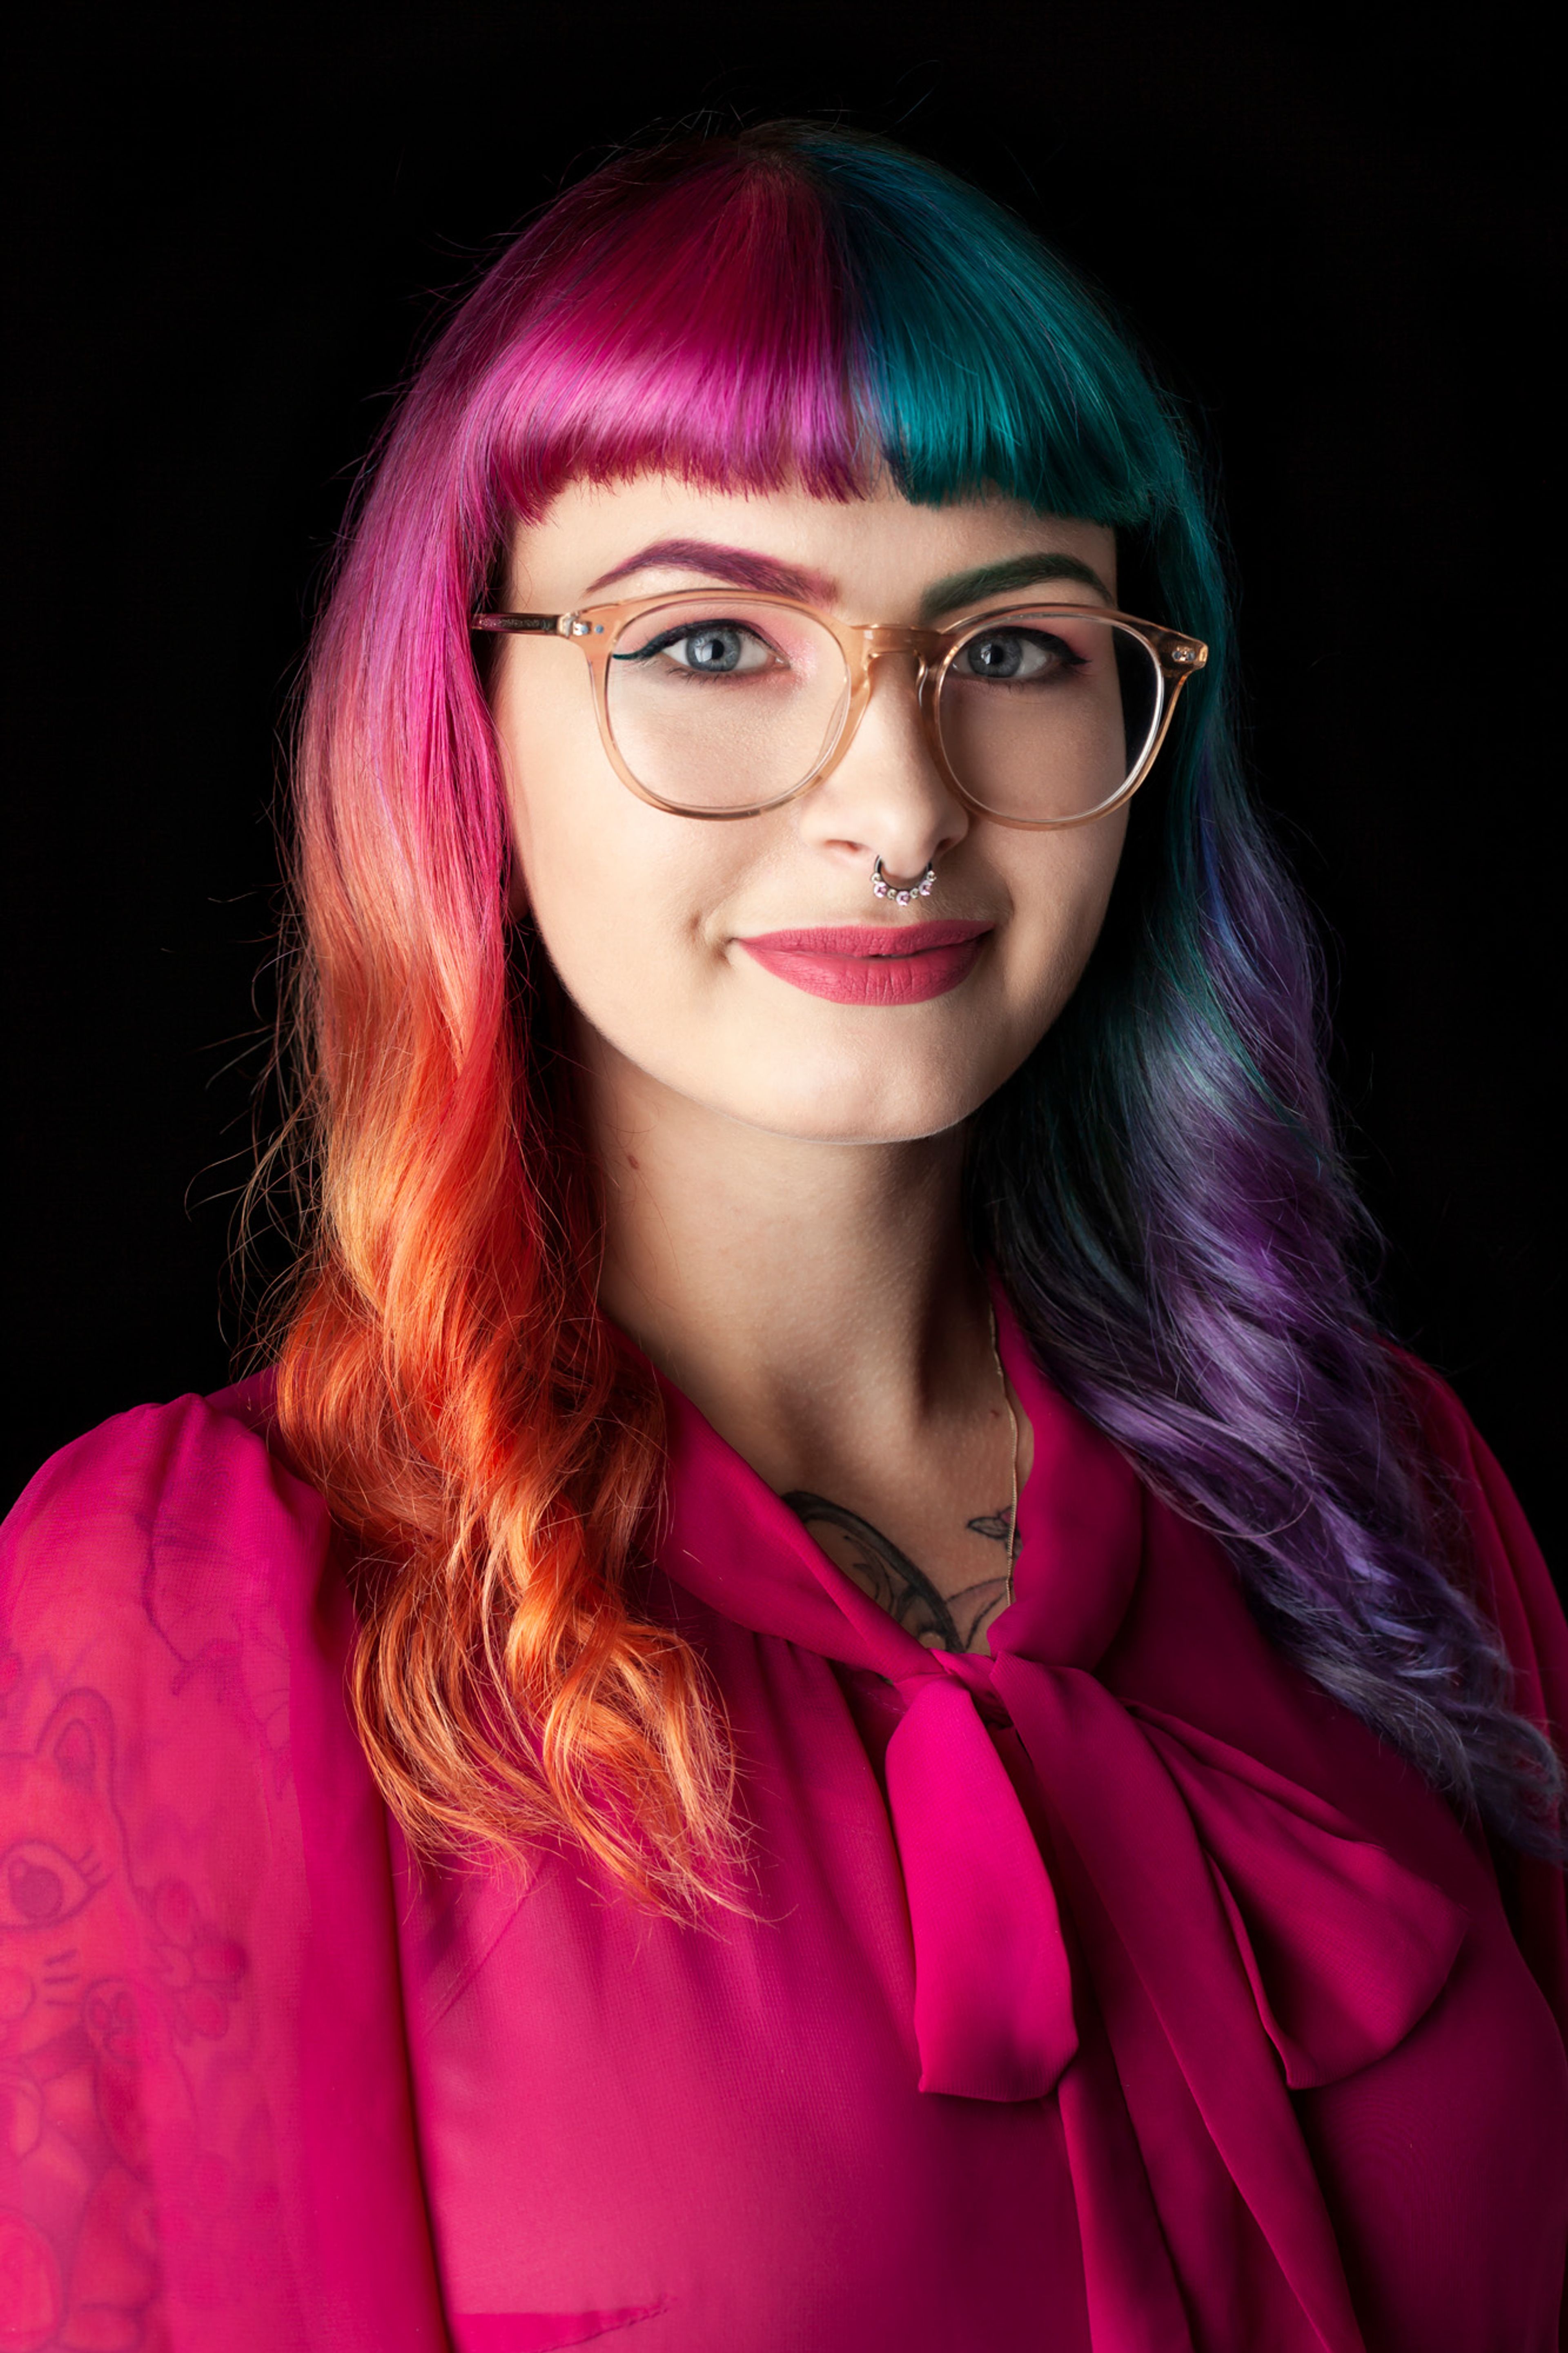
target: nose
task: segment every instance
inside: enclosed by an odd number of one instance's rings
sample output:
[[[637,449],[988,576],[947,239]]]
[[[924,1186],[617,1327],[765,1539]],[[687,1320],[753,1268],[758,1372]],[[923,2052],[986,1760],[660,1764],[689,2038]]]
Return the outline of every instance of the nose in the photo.
[[[965,838],[971,820],[935,759],[919,702],[923,665],[910,649],[871,647],[868,691],[853,733],[834,766],[797,805],[802,835],[840,862],[869,871],[876,857],[893,881],[911,881]]]

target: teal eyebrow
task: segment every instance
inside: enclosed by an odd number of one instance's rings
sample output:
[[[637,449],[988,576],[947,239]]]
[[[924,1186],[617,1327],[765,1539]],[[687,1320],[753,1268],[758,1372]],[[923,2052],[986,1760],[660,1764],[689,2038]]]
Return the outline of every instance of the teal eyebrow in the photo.
[[[1107,586],[1089,565],[1076,557],[1058,553],[1038,553],[1020,555],[948,576],[934,583],[921,596],[921,620],[928,625],[944,615],[1003,591],[1026,588],[1056,581],[1068,581],[1089,587],[1110,607],[1115,602]]]

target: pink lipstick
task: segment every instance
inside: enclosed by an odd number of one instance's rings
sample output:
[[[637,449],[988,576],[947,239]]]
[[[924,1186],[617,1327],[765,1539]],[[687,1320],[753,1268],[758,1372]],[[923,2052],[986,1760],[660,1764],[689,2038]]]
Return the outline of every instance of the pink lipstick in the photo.
[[[765,969],[807,993],[837,1002],[873,1006],[902,1006],[948,994],[969,975],[993,926],[985,922],[924,921],[900,926],[835,926],[776,932],[737,942]]]

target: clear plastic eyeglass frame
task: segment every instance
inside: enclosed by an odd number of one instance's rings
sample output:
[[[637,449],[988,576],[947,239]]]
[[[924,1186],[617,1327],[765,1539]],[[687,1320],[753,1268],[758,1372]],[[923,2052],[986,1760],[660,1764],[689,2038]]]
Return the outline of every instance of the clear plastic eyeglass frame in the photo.
[[[469,623],[472,633],[554,637],[576,642],[588,662],[600,740],[620,782],[641,800],[671,814],[719,821],[750,818],[785,805],[827,776],[848,750],[871,697],[874,661],[885,655],[908,652],[915,659],[914,691],[931,754],[942,777],[964,806],[994,821],[1026,829],[1059,829],[1092,821],[1124,805],[1149,774],[1165,738],[1181,690],[1208,661],[1208,647],[1197,638],[1103,606],[1026,604],[972,614],[942,628],[898,624],[849,624],[796,599],[744,590],[746,607],[774,607],[805,615],[837,641],[845,663],[847,689],[838,729],[809,772],[782,793],[747,807],[720,809],[683,806],[652,790],[629,769],[615,739],[608,702],[609,664],[621,636],[641,617],[654,610],[689,611],[696,619],[712,615],[716,596],[712,587],[595,605],[563,613],[480,612]],[[1114,623],[1144,644],[1158,668],[1162,690],[1158,711],[1135,765],[1116,792],[1092,809],[1066,817],[1029,818],[1001,814],[976,798],[952,769],[941,734],[939,712],[943,682],[963,647],[980,632],[1052,614]]]

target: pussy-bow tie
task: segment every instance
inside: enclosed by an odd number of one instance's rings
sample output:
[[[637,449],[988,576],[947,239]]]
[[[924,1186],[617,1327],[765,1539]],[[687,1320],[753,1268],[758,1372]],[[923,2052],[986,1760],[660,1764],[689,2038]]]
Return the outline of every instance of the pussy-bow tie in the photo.
[[[998,2102],[1058,2094],[1076,2186],[1099,2176],[1124,2229],[1116,2256],[1089,2284],[1095,2344],[1185,2353],[1192,2341],[1152,2216],[1129,2213],[1128,2165],[1105,2141],[1108,2052],[1099,2021],[1075,2017],[1069,1942],[1091,1950],[1108,1926],[1142,1986],[1209,2136],[1324,2347],[1344,2353],[1362,2348],[1329,2219],[1287,2092],[1334,2083],[1392,2051],[1430,2007],[1447,1979],[1468,1926],[1468,1914],[1310,1792],[1194,1726],[1111,1694],[1091,1672],[1126,1614],[1142,1560],[1143,1489],[1121,1454],[1041,1383],[1007,1318],[1004,1360],[1034,1423],[1035,1466],[1021,1499],[1014,1601],[989,1629],[991,1657],[926,1650],[827,1560],[793,1515],[680,1396],[669,1389],[673,1515],[658,1557],[668,1576],[735,1622],[887,1679],[907,1703],[886,1751],[886,1788],[910,1911],[921,2091]],[[1021,1742],[1045,1804],[1052,1864],[1067,1901],[1067,1935],[1052,1876],[997,1744]],[[1083,1575],[1031,1575],[1031,1552],[1081,1566]]]

